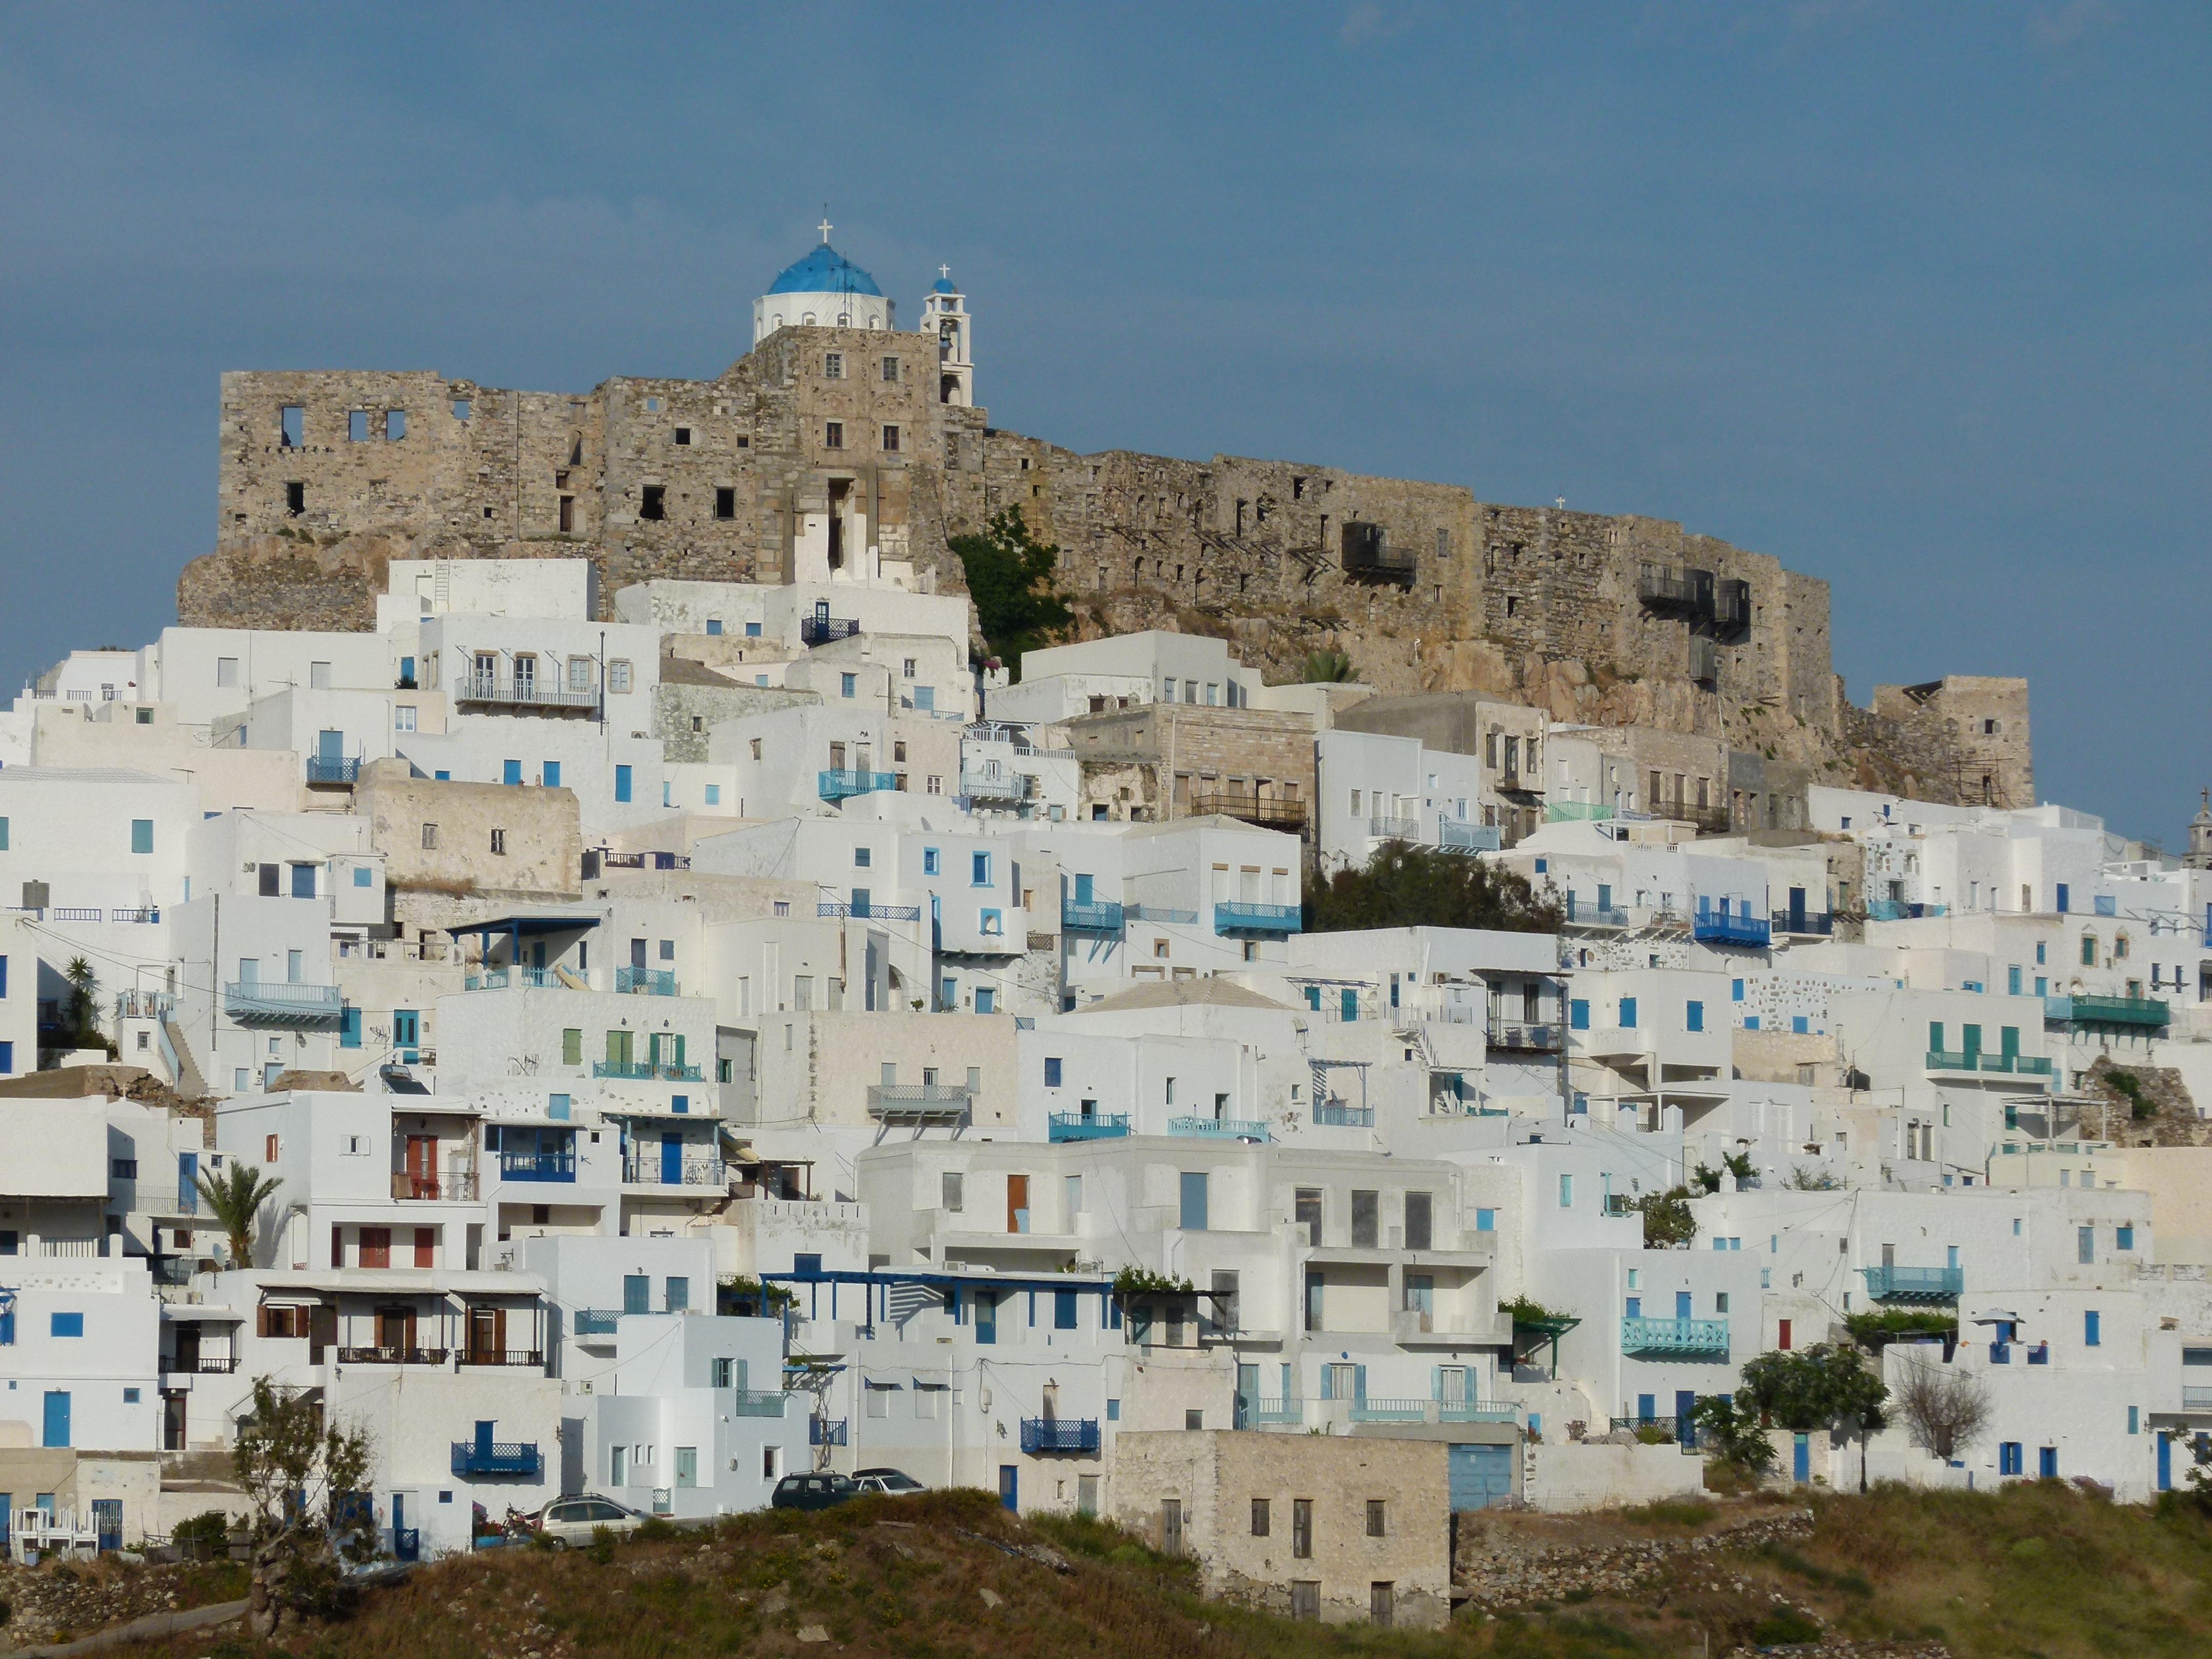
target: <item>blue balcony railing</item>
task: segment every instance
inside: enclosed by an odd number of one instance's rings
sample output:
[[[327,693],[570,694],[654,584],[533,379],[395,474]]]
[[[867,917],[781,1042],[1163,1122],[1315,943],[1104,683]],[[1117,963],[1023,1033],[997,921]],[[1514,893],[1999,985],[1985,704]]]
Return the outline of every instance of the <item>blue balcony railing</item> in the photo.
[[[1948,906],[1895,899],[1870,899],[1867,904],[1869,920],[1888,921],[1942,916],[1948,914]]]
[[[1213,921],[1217,936],[1239,933],[1285,935],[1301,932],[1301,911],[1299,906],[1223,902],[1213,906]]]
[[[848,1422],[842,1419],[827,1419],[817,1416],[810,1419],[809,1443],[814,1446],[842,1446],[848,1443]]]
[[[1170,1135],[1228,1139],[1267,1141],[1270,1138],[1267,1124],[1261,1121],[1206,1118],[1192,1115],[1172,1117],[1168,1123]]]
[[[646,1060],[593,1061],[592,1066],[592,1077],[601,1079],[638,1081],[659,1080],[697,1082],[702,1080],[702,1070],[699,1066]]]
[[[833,802],[870,793],[889,791],[896,788],[896,775],[890,772],[867,771],[847,769],[823,769],[818,775],[818,794],[823,800]]]
[[[617,967],[616,975],[617,994],[673,996],[677,994],[676,977],[672,970],[650,969],[626,965]]]
[[[296,983],[228,982],[225,992],[225,1012],[240,1024],[335,1024],[342,1021],[343,1007],[343,994],[337,987]]]
[[[1313,1109],[1313,1120],[1316,1126],[1373,1127],[1375,1121],[1375,1114],[1372,1106],[1354,1106],[1341,1101],[1323,1101],[1316,1103]]]
[[[1602,905],[1585,901],[1571,890],[1566,896],[1566,921],[1578,926],[1598,927],[1626,927],[1628,918],[1625,909],[1609,905]]]
[[[847,919],[908,922],[919,921],[921,913],[919,906],[885,905],[866,900],[856,902],[817,902],[817,919]]]
[[[1305,1401],[1297,1397],[1239,1397],[1237,1402],[1237,1413],[1241,1424],[1303,1425]]]
[[[1020,1425],[1020,1447],[1024,1454],[1057,1453],[1096,1454],[1101,1447],[1101,1432],[1098,1419],[1068,1419],[1042,1418],[1024,1418]]]
[[[1726,1357],[1729,1349],[1729,1322],[1726,1319],[1667,1319],[1625,1316],[1621,1322],[1621,1343],[1623,1354],[1699,1355]]]
[[[542,1455],[537,1443],[502,1443],[478,1440],[451,1443],[451,1470],[456,1476],[510,1475],[535,1480],[542,1476],[544,1466]]]
[[[1062,906],[1062,931],[1116,935],[1122,932],[1125,925],[1124,906],[1118,902],[1103,901],[1089,902],[1066,901]]]
[[[307,759],[306,781],[311,785],[351,785],[357,781],[361,762],[359,758],[312,756]]]
[[[2164,1028],[2170,1023],[2168,1004],[2162,1000],[2095,995],[2061,995],[2045,998],[2045,1016],[2047,1023],[2086,1026]]]
[[[576,1310],[571,1318],[571,1329],[576,1336],[604,1336],[615,1334],[619,1316],[618,1310]]]
[[[1082,1141],[1126,1137],[1131,1133],[1131,1120],[1127,1114],[1096,1115],[1086,1115],[1073,1113],[1054,1113],[1048,1116],[1048,1139],[1054,1143]]]
[[[1964,1269],[1954,1267],[1926,1267],[1882,1266],[1861,1268],[1870,1297],[1885,1302],[1935,1303],[1955,1301],[1963,1291]]]
[[[1833,916],[1830,914],[1785,910],[1772,911],[1771,920],[1771,932],[1798,936],[1831,936],[1833,929]]]
[[[1765,946],[1771,942],[1771,926],[1766,918],[1735,912],[1712,913],[1701,908],[1692,924],[1692,938],[1700,942]]]
[[[501,1154],[500,1172],[501,1179],[513,1182],[574,1182],[576,1170],[574,1153],[571,1152]]]
[[[862,631],[858,619],[836,617],[817,614],[802,617],[800,623],[800,636],[803,644],[811,647],[835,642],[855,636]]]
[[[562,988],[563,983],[555,969],[524,965],[495,967],[465,975],[465,990],[472,991],[520,988]]]
[[[1350,1402],[1349,1417],[1353,1422],[1419,1422],[1425,1419],[1432,1402],[1416,1397],[1395,1398],[1391,1397],[1361,1396]]]

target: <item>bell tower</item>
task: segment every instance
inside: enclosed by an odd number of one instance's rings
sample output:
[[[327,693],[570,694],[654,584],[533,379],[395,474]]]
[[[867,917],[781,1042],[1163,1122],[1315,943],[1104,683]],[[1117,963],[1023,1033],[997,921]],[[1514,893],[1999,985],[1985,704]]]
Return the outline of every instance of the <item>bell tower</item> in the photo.
[[[2203,793],[2203,803],[2189,827],[2189,848],[2182,863],[2185,868],[2212,871],[2212,789]]]
[[[950,280],[949,265],[941,265],[939,277],[924,300],[921,330],[936,335],[938,343],[938,377],[939,401],[946,404],[973,406],[971,317],[965,310],[964,297]]]

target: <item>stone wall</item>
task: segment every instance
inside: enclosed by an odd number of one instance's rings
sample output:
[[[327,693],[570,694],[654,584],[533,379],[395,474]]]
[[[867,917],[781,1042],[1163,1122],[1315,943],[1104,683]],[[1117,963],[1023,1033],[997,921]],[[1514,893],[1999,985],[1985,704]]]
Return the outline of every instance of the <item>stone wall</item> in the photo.
[[[581,843],[578,801],[573,790],[438,781],[417,776],[404,760],[386,760],[364,766],[355,795],[356,811],[368,822],[372,847],[385,856],[386,884],[395,893],[416,892],[463,897],[476,893],[574,896],[580,886]],[[496,831],[501,851],[492,851]]]
[[[1464,488],[1225,455],[1202,462],[1115,451],[1087,455],[987,426],[983,410],[937,402],[932,340],[916,332],[782,329],[713,380],[611,378],[586,394],[525,393],[423,372],[239,373],[222,377],[217,545],[179,580],[179,614],[188,624],[367,629],[389,558],[590,556],[605,595],[650,578],[785,582],[854,569],[872,548],[886,572],[922,591],[965,591],[946,540],[1012,507],[1062,552],[1060,575],[1085,638],[1164,625],[1222,636],[1275,682],[1294,678],[1310,650],[1339,648],[1383,693],[1465,690],[1535,705],[1559,722],[1656,726],[1805,769],[1815,781],[2022,804],[2033,799],[2024,682],[1952,679],[1879,691],[1875,712],[1851,709],[1832,671],[1827,584],[1668,520],[1484,503]]]

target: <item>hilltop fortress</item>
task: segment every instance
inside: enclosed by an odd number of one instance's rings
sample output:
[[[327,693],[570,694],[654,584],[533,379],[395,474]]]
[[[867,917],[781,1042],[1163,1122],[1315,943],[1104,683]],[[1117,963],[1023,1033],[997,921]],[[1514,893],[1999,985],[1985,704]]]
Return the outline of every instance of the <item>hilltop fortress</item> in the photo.
[[[971,314],[946,271],[925,298],[921,328],[904,331],[872,277],[830,247],[826,239],[756,301],[752,349],[711,380],[615,377],[576,395],[498,389],[431,372],[232,372],[222,380],[217,544],[182,574],[178,610],[186,625],[370,629],[388,561],[586,555],[599,568],[603,596],[645,580],[886,582],[924,592],[963,591],[947,541],[1012,507],[1061,552],[1060,577],[1085,638],[1160,625],[1221,636],[1274,679],[1295,678],[1309,651],[1339,649],[1381,693],[1477,690],[1542,707],[1555,721],[1651,726],[1718,740],[1766,779],[1838,783],[1942,801],[2034,804],[2026,681],[1954,678],[1875,690],[1871,709],[1851,706],[1832,668],[1827,583],[1668,520],[1486,503],[1459,486],[1357,475],[1320,465],[1218,456],[1206,463],[1116,451],[1086,455],[991,427],[975,397]]]

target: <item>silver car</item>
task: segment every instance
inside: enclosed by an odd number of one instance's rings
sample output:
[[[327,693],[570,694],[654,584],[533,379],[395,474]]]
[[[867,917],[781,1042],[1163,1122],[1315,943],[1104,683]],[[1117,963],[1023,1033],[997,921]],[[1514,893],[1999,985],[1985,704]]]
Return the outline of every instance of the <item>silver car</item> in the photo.
[[[899,1469],[889,1466],[857,1470],[853,1478],[861,1494],[908,1495],[927,1491],[923,1485]]]
[[[536,1518],[537,1529],[556,1549],[590,1544],[597,1529],[604,1526],[617,1535],[635,1530],[646,1520],[643,1515],[603,1498],[587,1495],[561,1498],[545,1505]]]

